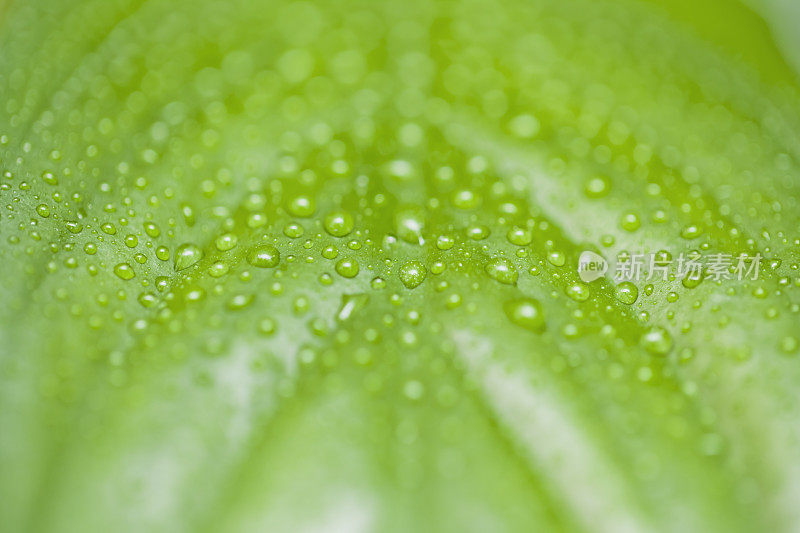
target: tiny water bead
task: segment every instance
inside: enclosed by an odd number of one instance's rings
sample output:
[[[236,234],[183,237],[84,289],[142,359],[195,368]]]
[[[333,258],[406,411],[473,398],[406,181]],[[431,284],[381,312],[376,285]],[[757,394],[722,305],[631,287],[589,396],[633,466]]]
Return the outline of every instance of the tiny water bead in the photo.
[[[504,313],[512,323],[527,330],[538,333],[544,330],[546,325],[542,305],[538,300],[531,298],[518,298],[506,302],[503,306]]]
[[[665,329],[658,326],[654,326],[647,330],[642,336],[640,340],[641,346],[650,354],[658,356],[665,356],[671,351],[673,344],[672,335]]]
[[[491,278],[501,283],[509,285],[515,285],[518,280],[518,273],[516,267],[507,259],[500,257],[492,260],[486,265],[485,270]]]
[[[190,243],[185,243],[178,247],[175,254],[175,260],[174,267],[175,271],[180,271],[195,265],[202,257],[202,252],[197,245]]]
[[[50,211],[49,207],[45,204],[40,204],[36,207],[36,211],[41,217],[46,218],[50,216]]]
[[[348,278],[353,278],[359,273],[360,267],[359,263],[354,259],[347,258],[343,258],[337,262],[335,268],[337,273],[343,277]]]
[[[272,268],[277,266],[280,262],[280,252],[276,247],[270,244],[263,244],[253,247],[248,251],[246,259],[250,265],[260,268]]]
[[[330,213],[324,218],[324,229],[331,235],[337,237],[343,237],[351,233],[354,228],[354,218],[348,211],[338,210]]]
[[[113,270],[116,275],[121,279],[126,280],[126,281],[132,279],[135,275],[134,271],[130,264],[124,263],[120,263],[115,266]]]
[[[413,289],[419,286],[425,279],[427,272],[425,267],[420,261],[407,261],[399,268],[399,277],[404,286],[409,289]]]

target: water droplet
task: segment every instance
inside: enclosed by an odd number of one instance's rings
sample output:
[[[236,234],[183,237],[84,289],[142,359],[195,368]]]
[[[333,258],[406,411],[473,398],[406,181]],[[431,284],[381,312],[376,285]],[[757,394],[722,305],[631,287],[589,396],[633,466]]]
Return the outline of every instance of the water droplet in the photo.
[[[480,195],[468,189],[462,189],[453,193],[452,200],[453,205],[459,209],[466,210],[477,208],[481,203]]]
[[[230,298],[227,303],[227,308],[231,310],[239,310],[243,309],[247,307],[252,303],[254,299],[254,295],[250,294],[238,294]]]
[[[228,251],[232,249],[236,246],[238,242],[238,238],[232,234],[228,233],[220,236],[215,240],[215,244],[216,248],[220,251]]]
[[[149,236],[153,238],[160,236],[160,230],[157,225],[151,222],[149,222],[144,224],[145,233]]]
[[[517,283],[518,277],[518,273],[516,267],[511,262],[504,258],[495,258],[486,265],[485,270],[490,277],[499,282],[504,284],[513,285]]]
[[[217,261],[210,266],[208,270],[209,275],[215,278],[219,278],[228,273],[229,269],[228,264],[220,261]]]
[[[406,208],[398,211],[395,217],[395,227],[398,237],[407,242],[414,244],[423,244],[422,231],[424,227],[422,212],[419,208]]]
[[[44,182],[51,185],[56,185],[58,184],[58,180],[56,176],[51,172],[49,171],[44,171],[41,176]]]
[[[359,263],[354,259],[343,258],[337,262],[335,268],[338,274],[346,278],[351,278],[355,277],[358,273],[360,269]]]
[[[519,246],[525,246],[529,245],[532,241],[532,235],[531,231],[525,228],[515,227],[508,231],[507,236],[508,241],[512,244]]]
[[[334,259],[338,256],[339,252],[337,246],[328,246],[322,250],[321,254],[324,258],[329,259]]]
[[[474,225],[476,226],[471,226],[466,230],[468,238],[475,240],[483,240],[489,237],[490,233],[489,228],[483,225]]]
[[[275,246],[268,244],[263,244],[254,247],[247,253],[247,262],[252,265],[259,268],[272,268],[277,266],[280,261],[280,253]]]
[[[588,285],[579,281],[568,286],[565,291],[568,296],[574,300],[578,302],[584,302],[590,297],[591,291]]]
[[[305,195],[301,195],[293,198],[286,207],[291,215],[299,217],[310,217],[316,210],[316,205],[314,199]]]
[[[418,261],[408,261],[401,266],[399,270],[399,277],[404,286],[409,289],[413,289],[420,285],[425,279],[427,273],[423,264]]]
[[[566,261],[566,256],[562,252],[558,251],[553,251],[548,253],[547,258],[548,262],[555,266],[560,267],[565,265]]]
[[[293,238],[297,238],[301,237],[304,233],[304,229],[301,225],[294,223],[290,223],[285,225],[283,229],[283,233],[288,237]]]
[[[701,227],[697,225],[691,224],[693,225],[689,225],[682,229],[681,233],[681,237],[685,239],[690,240],[695,239],[702,235],[703,232]]]
[[[357,294],[346,294],[342,295],[342,299],[339,311],[338,312],[338,318],[341,320],[346,320],[359,310],[363,308],[369,302],[369,296],[366,294],[361,293]]]
[[[186,204],[181,204],[181,212],[184,218],[185,223],[190,227],[194,225],[196,221],[194,211],[190,205]]]
[[[275,322],[269,318],[264,318],[259,322],[258,327],[258,331],[262,334],[266,336],[272,335],[275,332],[276,328]]]
[[[503,307],[505,313],[509,320],[514,324],[530,331],[537,332],[543,331],[545,327],[545,320],[541,304],[538,300],[531,298],[520,298],[506,302]]]
[[[632,213],[628,213],[623,216],[621,220],[620,225],[624,231],[633,232],[640,228],[641,223],[638,216]]]
[[[510,120],[508,126],[511,133],[515,136],[524,139],[529,139],[535,136],[540,131],[540,123],[537,118],[530,114],[525,113],[516,116]]]
[[[437,237],[436,244],[437,248],[441,250],[447,250],[452,249],[455,243],[454,239],[450,236],[446,235],[441,235]]]
[[[180,271],[195,265],[202,257],[202,252],[198,246],[190,243],[185,243],[178,247],[176,251],[174,267],[175,271]]]
[[[325,230],[331,235],[337,237],[342,237],[347,235],[353,231],[354,227],[354,220],[351,214],[343,210],[338,210],[330,213],[325,217],[324,224]]]
[[[584,191],[587,197],[594,199],[606,196],[610,190],[610,183],[607,177],[601,176],[596,176],[587,181],[584,187]]]
[[[653,355],[664,356],[668,354],[672,348],[673,342],[671,334],[663,328],[655,326],[647,330],[642,336],[640,342],[641,346],[648,352]]]
[[[424,394],[424,388],[423,384],[416,380],[409,380],[404,386],[403,390],[406,397],[412,400],[417,400],[421,399]]]
[[[120,278],[127,281],[131,279],[136,275],[133,269],[130,264],[124,263],[120,263],[115,266],[113,270],[116,275]]]
[[[81,223],[74,221],[66,221],[65,225],[70,233],[77,234],[78,234],[82,231],[83,227]]]
[[[638,288],[631,281],[624,281],[615,287],[615,297],[621,302],[628,305],[635,303],[638,297]]]

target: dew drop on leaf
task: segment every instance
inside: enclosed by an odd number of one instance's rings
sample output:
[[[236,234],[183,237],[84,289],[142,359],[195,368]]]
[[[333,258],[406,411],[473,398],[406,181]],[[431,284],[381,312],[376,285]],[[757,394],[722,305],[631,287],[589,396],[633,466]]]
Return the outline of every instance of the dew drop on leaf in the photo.
[[[649,354],[660,356],[664,356],[668,354],[672,348],[673,342],[671,334],[666,329],[656,326],[654,326],[647,330],[642,336],[640,340],[641,345]]]
[[[360,270],[360,266],[358,262],[354,259],[347,258],[343,258],[337,262],[335,268],[337,273],[343,277],[348,278],[352,278],[356,276]]]
[[[514,324],[527,330],[535,332],[542,332],[545,328],[545,319],[541,303],[537,300],[532,298],[518,298],[507,302],[503,305],[503,309],[508,319]]]
[[[114,272],[119,278],[127,281],[128,280],[132,279],[135,275],[133,268],[129,264],[125,263],[120,263],[114,266]]]
[[[518,278],[518,273],[516,267],[508,260],[504,258],[495,258],[488,263],[485,268],[488,275],[493,279],[501,283],[509,285],[516,285]]]
[[[635,284],[629,281],[623,281],[615,287],[615,297],[621,302],[627,305],[631,305],[637,301],[639,291]]]
[[[179,246],[176,251],[174,267],[175,271],[180,271],[195,265],[202,257],[202,252],[196,244],[186,243]]]
[[[342,237],[347,235],[353,231],[354,227],[354,220],[352,215],[348,212],[341,210],[330,212],[325,218],[324,225],[325,230],[331,235],[337,237]]]
[[[420,285],[425,279],[427,272],[425,267],[420,261],[407,261],[399,268],[399,276],[401,281],[406,288],[413,289]]]

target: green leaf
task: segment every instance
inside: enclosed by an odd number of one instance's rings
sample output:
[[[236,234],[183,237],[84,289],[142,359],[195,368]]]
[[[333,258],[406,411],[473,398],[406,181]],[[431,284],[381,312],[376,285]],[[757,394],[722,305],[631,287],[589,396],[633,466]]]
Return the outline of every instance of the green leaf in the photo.
[[[0,491],[0,531],[196,531],[791,531],[800,520],[800,408],[797,322],[800,314],[800,100],[795,75],[775,50],[763,23],[737,4],[729,21],[713,8],[729,2],[681,3],[571,0],[560,2],[345,2],[46,0],[0,4]],[[576,266],[586,250],[611,260],[627,254],[763,256],[758,280],[655,278],[616,283],[613,269],[596,281],[582,282]]]

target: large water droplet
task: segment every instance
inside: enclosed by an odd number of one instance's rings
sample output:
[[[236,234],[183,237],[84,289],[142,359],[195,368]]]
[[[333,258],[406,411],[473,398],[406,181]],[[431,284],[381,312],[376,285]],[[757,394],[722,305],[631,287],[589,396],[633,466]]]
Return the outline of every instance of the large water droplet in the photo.
[[[202,257],[202,252],[199,247],[194,244],[186,243],[178,247],[175,254],[175,262],[174,267],[175,271],[180,271],[192,266],[198,262]]]
[[[354,227],[354,220],[351,214],[342,210],[338,210],[330,213],[325,217],[324,224],[325,230],[331,235],[337,237],[342,237],[347,235],[353,231]]]
[[[115,266],[113,270],[116,275],[120,278],[126,281],[132,279],[135,275],[133,268],[129,264],[125,263],[120,263]]]
[[[642,336],[640,340],[641,346],[648,352],[653,355],[664,356],[668,354],[672,348],[673,342],[671,334],[663,328],[655,326],[647,330]]]
[[[638,288],[631,281],[622,281],[615,289],[615,297],[621,302],[628,305],[635,303],[638,297]]]
[[[255,267],[264,268],[272,268],[278,265],[280,261],[280,253],[275,246],[268,244],[263,244],[255,247],[250,250],[247,255],[247,262]]]
[[[509,320],[514,324],[530,331],[537,332],[543,331],[545,327],[545,320],[541,304],[538,300],[531,298],[520,298],[506,302],[503,307],[505,313]]]
[[[406,288],[411,289],[415,288],[423,282],[427,273],[423,264],[418,261],[408,261],[401,266],[399,270],[399,278]]]

